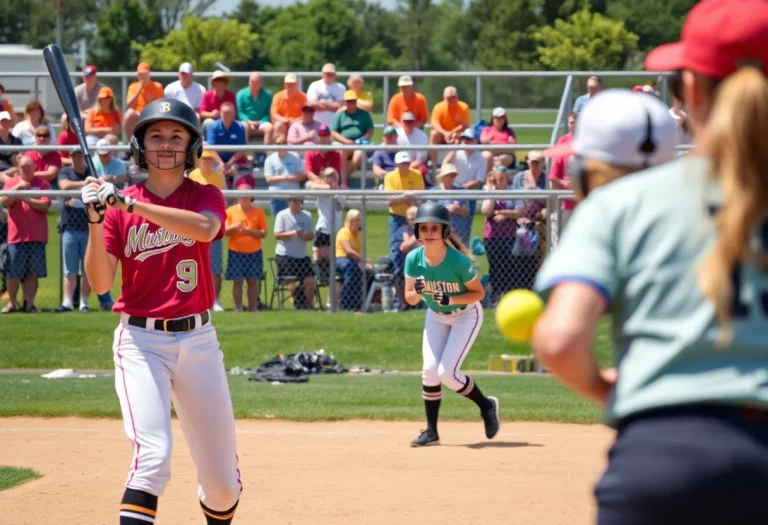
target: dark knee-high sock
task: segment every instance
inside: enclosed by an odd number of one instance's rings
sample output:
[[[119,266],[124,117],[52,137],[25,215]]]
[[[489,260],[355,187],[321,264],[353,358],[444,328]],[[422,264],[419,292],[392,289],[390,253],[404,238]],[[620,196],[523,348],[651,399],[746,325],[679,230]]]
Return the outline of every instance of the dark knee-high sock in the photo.
[[[483,411],[490,410],[493,406],[492,402],[482,393],[479,387],[470,376],[467,376],[467,380],[465,386],[457,392],[476,403],[479,408]]]
[[[154,523],[156,517],[158,497],[146,492],[128,488],[126,489],[120,505],[120,525],[145,525]]]
[[[234,514],[239,502],[238,500],[230,509],[223,511],[215,511],[207,507],[200,501],[201,506],[206,519],[207,525],[227,525],[231,524]]]
[[[429,386],[423,385],[422,396],[424,400],[427,423],[427,428],[437,434],[437,426],[439,411],[441,403],[441,385]]]

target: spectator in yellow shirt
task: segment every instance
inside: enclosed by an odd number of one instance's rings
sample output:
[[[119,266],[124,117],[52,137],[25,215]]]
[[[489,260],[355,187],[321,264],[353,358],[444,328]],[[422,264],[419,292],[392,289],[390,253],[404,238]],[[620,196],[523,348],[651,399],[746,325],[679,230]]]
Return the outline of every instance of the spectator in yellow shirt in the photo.
[[[200,162],[197,168],[188,174],[189,179],[204,185],[209,184],[213,185],[221,190],[225,189],[225,183],[224,176],[213,168],[215,155],[212,150],[204,150],[201,156]],[[224,307],[220,304],[220,295],[222,284],[223,262],[223,241],[221,239],[211,242],[210,251],[210,260],[213,278],[215,297],[215,301],[213,307],[213,311],[224,311]]]
[[[263,308],[259,301],[259,291],[260,281],[264,279],[263,270],[262,240],[267,234],[267,221],[264,211],[259,207],[253,205],[251,197],[239,197],[236,204],[227,209],[227,215],[225,224],[226,234],[229,238],[228,261],[226,276],[227,280],[233,281],[233,298],[235,311],[242,312],[243,280],[247,285],[248,311],[256,311]],[[253,185],[243,179],[237,186],[237,190],[250,190],[254,189]]]
[[[403,275],[403,268],[405,257],[400,250],[402,239],[401,229],[406,223],[407,208],[418,205],[421,201],[408,197],[397,199],[389,199],[389,206],[388,234],[389,242],[389,256],[394,268],[395,275]],[[400,151],[395,156],[396,169],[384,175],[384,191],[406,191],[425,190],[424,179],[420,172],[410,167],[410,157],[407,151]],[[403,295],[400,290],[404,283],[396,281],[399,296]]]
[[[362,234],[361,230],[362,220],[359,209],[352,209],[347,212],[345,226],[339,230],[336,236],[335,250],[336,254],[336,269],[342,274],[344,279],[341,291],[341,310],[360,312],[362,303],[362,282],[364,271],[368,281],[373,277],[370,271],[373,267],[371,261],[362,259]]]
[[[372,113],[374,107],[372,91],[363,90],[364,80],[362,76],[358,74],[354,74],[349,77],[347,84],[348,88],[356,92],[357,94],[357,104],[359,108]],[[343,107],[338,110],[343,112]]]
[[[469,106],[464,102],[459,100],[457,88],[449,86],[444,89],[443,100],[435,105],[432,112],[430,138],[430,144],[453,144],[457,142],[461,133],[470,126],[470,113]],[[436,170],[438,151],[429,151],[429,157],[431,161],[433,170]]]

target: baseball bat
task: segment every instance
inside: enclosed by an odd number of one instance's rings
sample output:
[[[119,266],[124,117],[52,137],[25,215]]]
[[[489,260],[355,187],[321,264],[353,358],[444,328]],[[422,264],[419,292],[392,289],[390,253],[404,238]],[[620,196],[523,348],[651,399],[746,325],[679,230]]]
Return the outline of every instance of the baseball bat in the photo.
[[[50,44],[43,49],[43,57],[55,89],[68,118],[69,124],[77,139],[80,149],[83,153],[86,164],[92,176],[96,177],[96,171],[89,150],[85,132],[69,71],[61,47],[55,44]],[[97,204],[97,208],[102,205]]]

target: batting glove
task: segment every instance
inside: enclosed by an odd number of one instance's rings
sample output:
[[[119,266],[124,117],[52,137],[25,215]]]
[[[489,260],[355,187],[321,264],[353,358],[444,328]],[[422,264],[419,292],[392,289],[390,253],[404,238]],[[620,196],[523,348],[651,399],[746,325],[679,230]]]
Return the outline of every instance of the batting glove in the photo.
[[[103,221],[106,210],[106,206],[99,201],[99,185],[93,182],[84,186],[81,191],[81,198],[88,217],[88,221],[93,224],[98,224]]]
[[[449,304],[449,296],[442,291],[436,291],[433,295],[433,299],[439,304],[443,306],[448,306]]]
[[[424,290],[426,287],[425,277],[417,277],[415,280],[414,287],[417,294],[421,294]]]
[[[103,183],[98,190],[98,195],[99,201],[103,204],[109,204],[110,206],[114,206],[119,203],[125,204],[128,208],[128,212],[132,211],[133,204],[135,203],[135,199],[125,196],[111,183]]]

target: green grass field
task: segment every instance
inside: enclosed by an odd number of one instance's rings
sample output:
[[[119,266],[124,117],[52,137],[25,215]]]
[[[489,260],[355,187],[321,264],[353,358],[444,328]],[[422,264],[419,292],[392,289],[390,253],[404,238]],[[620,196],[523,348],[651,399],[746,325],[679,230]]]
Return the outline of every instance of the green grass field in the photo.
[[[0,466],[0,491],[11,488],[32,479],[36,479],[42,476],[32,469],[26,468],[21,468],[5,466]]]
[[[253,368],[280,353],[324,349],[348,368],[360,366],[402,373],[365,376],[353,375],[313,376],[307,384],[276,386],[248,381],[247,376],[228,375],[237,417],[270,418],[307,421],[352,419],[419,420],[424,416],[420,395],[421,341],[425,311],[390,314],[378,313],[360,316],[343,312],[334,314],[296,311],[253,313],[216,312],[214,319],[225,356],[225,367]],[[114,391],[112,340],[117,314],[93,311],[89,314],[15,314],[1,317],[2,346],[0,366],[6,373],[0,373],[0,417],[24,415],[49,417],[72,416],[120,418],[119,407]],[[530,346],[510,344],[496,329],[493,309],[486,309],[483,328],[462,369],[473,371],[485,393],[499,396],[504,420],[534,420],[591,423],[598,422],[599,409],[543,375],[516,376],[486,373],[489,356],[503,354],[530,354]],[[60,304],[60,238],[55,229],[57,215],[49,215],[50,234],[47,249],[48,278],[42,280],[37,302],[38,308],[49,309]],[[367,213],[367,256],[374,260],[387,254],[387,214],[379,212]],[[477,419],[476,407],[451,393],[444,398],[443,419],[468,420]],[[96,379],[49,380],[41,378],[37,370],[48,371],[59,368],[103,370]],[[604,367],[612,364],[609,328],[606,322],[600,328],[597,345],[598,360]],[[536,130],[538,137],[517,134],[521,143],[549,142],[549,130]],[[555,113],[521,112],[530,122],[552,122]],[[231,283],[225,282],[221,297],[225,307],[231,308]],[[478,216],[473,223],[472,235],[482,236],[483,218]],[[274,253],[274,236],[264,240],[264,256]],[[482,273],[488,272],[486,257],[477,259]],[[120,292],[119,275],[113,288],[113,298]],[[96,298],[91,296],[91,307],[96,308]]]
[[[311,376],[309,383],[275,386],[249,381],[245,375],[229,376],[237,417],[300,420],[381,419],[398,420],[419,420],[423,415],[420,395],[421,339],[424,311],[358,316],[345,313],[331,315],[311,312],[265,312],[250,314],[228,312],[217,314],[214,319],[225,356],[225,367],[253,368],[279,353],[324,349],[346,367],[362,366],[401,373],[366,376],[354,375]],[[19,314],[3,317],[3,350],[0,354],[0,368],[53,370],[57,368],[100,369],[112,374],[112,335],[116,322],[116,314],[95,312],[89,315]],[[0,374],[0,417],[23,415],[44,416],[120,417],[113,377],[51,380],[23,371]],[[598,410],[593,405],[562,387],[550,377],[541,375],[519,376],[473,372],[484,391],[499,397],[505,420],[532,420],[592,423],[597,422]],[[528,345],[513,345],[502,338],[495,326],[492,310],[486,310],[485,322],[476,343],[464,362],[463,370],[488,370],[488,356],[501,354],[530,354]],[[477,415],[473,405],[453,394],[445,395],[444,419],[475,419]],[[602,325],[597,339],[600,364],[611,365],[608,325]]]

